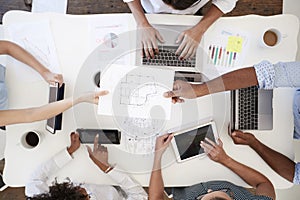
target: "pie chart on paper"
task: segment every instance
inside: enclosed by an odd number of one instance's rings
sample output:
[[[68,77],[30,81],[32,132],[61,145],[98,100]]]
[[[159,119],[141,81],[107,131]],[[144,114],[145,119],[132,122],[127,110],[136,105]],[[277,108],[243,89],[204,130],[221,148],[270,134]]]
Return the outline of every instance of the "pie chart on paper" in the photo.
[[[114,48],[118,46],[118,36],[114,33],[109,33],[105,35],[104,38],[104,44],[109,48]]]

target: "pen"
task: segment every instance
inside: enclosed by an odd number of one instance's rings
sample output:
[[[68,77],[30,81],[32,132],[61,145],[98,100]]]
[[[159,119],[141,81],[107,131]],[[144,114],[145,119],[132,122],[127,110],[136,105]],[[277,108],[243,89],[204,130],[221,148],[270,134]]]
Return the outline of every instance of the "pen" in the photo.
[[[211,49],[212,49],[210,44],[208,52],[208,64],[211,63],[211,58],[210,60],[211,53]]]
[[[218,65],[220,65],[221,57],[222,51],[222,47],[221,47],[219,52],[218,61]]]
[[[214,65],[216,65],[217,60],[218,56],[218,52],[219,48],[217,46],[216,51],[215,57],[214,60]]]
[[[234,52],[230,52],[229,64],[229,68],[231,66],[232,62],[232,53]]]
[[[213,61],[214,54],[215,48],[215,46],[213,46],[211,58],[212,63]]]
[[[235,64],[236,58],[237,53],[235,52],[234,52],[232,66],[236,65]]]

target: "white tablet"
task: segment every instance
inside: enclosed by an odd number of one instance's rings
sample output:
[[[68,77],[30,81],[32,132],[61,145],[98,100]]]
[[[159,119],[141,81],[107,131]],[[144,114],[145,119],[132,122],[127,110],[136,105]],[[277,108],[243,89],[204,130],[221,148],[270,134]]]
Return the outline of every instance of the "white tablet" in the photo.
[[[210,121],[210,122],[203,124],[198,125],[187,129],[175,132],[174,133],[174,137],[171,142],[177,161],[180,162],[186,161],[197,157],[203,157],[205,156],[204,149],[200,147],[200,143],[202,140],[203,142],[206,137],[216,143],[219,137],[217,131],[214,121]]]

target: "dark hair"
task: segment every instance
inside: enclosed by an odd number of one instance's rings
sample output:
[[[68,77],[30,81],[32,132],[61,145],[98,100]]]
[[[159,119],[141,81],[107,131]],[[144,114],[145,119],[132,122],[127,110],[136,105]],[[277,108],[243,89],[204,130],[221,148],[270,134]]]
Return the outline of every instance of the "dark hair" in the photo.
[[[196,2],[199,0],[161,0],[166,4],[172,6],[174,9],[178,10],[182,10],[186,9],[190,7]]]
[[[209,200],[228,200],[222,197],[214,197]]]
[[[54,184],[48,189],[50,189],[48,193],[45,193],[33,196],[34,197],[27,197],[27,200],[86,200],[88,196],[89,195],[83,194],[82,195],[81,186],[79,185],[75,185],[70,181],[61,183],[57,183],[57,180],[55,180]]]

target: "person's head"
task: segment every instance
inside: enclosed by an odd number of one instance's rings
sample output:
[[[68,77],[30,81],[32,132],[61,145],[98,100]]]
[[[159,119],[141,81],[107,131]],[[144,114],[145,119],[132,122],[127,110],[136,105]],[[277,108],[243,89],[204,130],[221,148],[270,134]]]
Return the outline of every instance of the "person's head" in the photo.
[[[182,10],[186,9],[190,7],[196,2],[199,0],[163,0],[164,3],[168,5],[177,10]]]
[[[45,193],[33,196],[34,197],[27,197],[27,200],[87,200],[89,199],[89,195],[87,194],[86,190],[79,185],[75,185],[71,182],[70,181],[61,183],[57,183],[57,181],[55,181],[53,185],[48,189],[50,189],[48,193]]]
[[[230,189],[214,191],[209,189],[207,194],[205,194],[199,197],[198,199],[201,200],[231,200],[233,199],[233,195]]]

